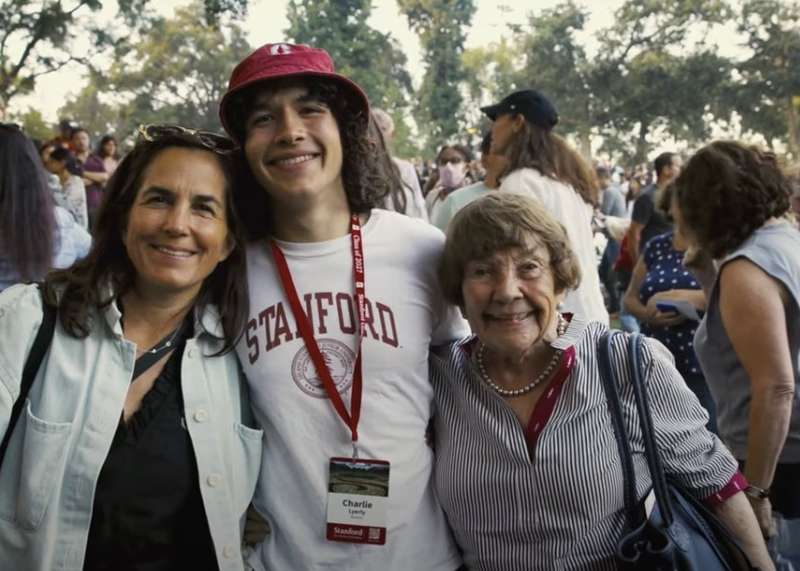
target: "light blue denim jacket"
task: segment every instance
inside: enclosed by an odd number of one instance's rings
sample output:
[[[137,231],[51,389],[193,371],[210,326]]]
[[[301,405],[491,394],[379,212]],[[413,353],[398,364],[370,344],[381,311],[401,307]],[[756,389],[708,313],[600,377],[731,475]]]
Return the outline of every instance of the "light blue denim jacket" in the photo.
[[[66,334],[58,322],[51,347],[43,362],[16,427],[0,471],[0,569],[33,571],[82,570],[96,484],[116,430],[132,375],[136,349],[135,344],[123,338],[119,311],[114,303],[95,316],[90,336],[81,340]],[[181,367],[186,424],[196,457],[202,498],[221,571],[242,571],[241,536],[245,514],[257,480],[262,448],[262,431],[248,427],[251,417],[239,367],[234,352],[221,357],[208,357],[220,348],[221,327],[217,311],[209,310],[196,317],[195,337],[187,341]],[[17,397],[24,364],[42,320],[41,297],[36,286],[17,285],[0,293],[0,438],[6,433],[12,406]]]

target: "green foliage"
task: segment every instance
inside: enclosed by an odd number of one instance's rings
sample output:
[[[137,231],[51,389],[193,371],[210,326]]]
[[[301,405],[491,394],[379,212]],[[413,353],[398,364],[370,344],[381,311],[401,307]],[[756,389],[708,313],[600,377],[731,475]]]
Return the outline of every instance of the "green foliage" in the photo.
[[[128,100],[126,112],[128,123],[171,122],[208,130],[219,130],[218,103],[227,87],[227,81],[233,67],[251,51],[242,29],[235,24],[224,29],[205,26],[205,13],[201,4],[195,3],[177,11],[172,19],[157,18],[151,21],[142,35],[127,46],[119,47],[108,77],[108,90]]]
[[[123,135],[133,130],[133,125],[128,124],[127,106],[110,103],[108,93],[104,98],[101,92],[106,80],[101,76],[95,75],[76,96],[68,100],[58,111],[59,115],[84,128],[89,132],[93,145],[105,134],[118,134]]]
[[[83,17],[99,10],[103,3],[99,0],[43,1],[21,0],[0,0],[0,119],[4,116],[12,98],[34,91],[37,77],[57,71],[74,62],[91,67],[90,62],[97,53],[77,53],[72,43],[79,35],[93,39],[93,52],[99,52],[118,42],[118,38],[111,31],[96,24],[93,19]],[[247,0],[204,0],[203,11],[206,23],[216,24],[221,16],[228,13],[240,16],[246,10]],[[146,16],[148,0],[118,0],[117,5],[120,18],[127,24],[122,32],[123,37]]]
[[[583,30],[588,13],[570,0],[529,19],[530,33],[517,33],[518,50],[525,55],[523,67],[515,73],[515,84],[520,88],[533,87],[545,93],[556,102],[559,113],[559,131],[575,135],[581,143],[584,152],[588,154],[590,131],[595,123],[591,76],[591,66],[584,49],[577,41],[576,34]]]
[[[54,134],[54,129],[44,119],[40,111],[35,109],[29,108],[26,112],[18,114],[12,117],[13,121],[21,125],[26,134],[31,138],[38,141],[44,141],[52,138]]]
[[[461,58],[464,50],[465,35],[476,9],[473,0],[398,0],[398,5],[407,18],[410,26],[420,38],[426,70],[417,97],[416,119],[425,139],[425,150],[431,154],[442,142],[465,139],[463,99],[459,88],[467,77]]]
[[[800,157],[800,122],[797,117],[800,111],[791,99],[800,95],[800,7],[797,3],[774,0],[748,0],[743,5],[739,27],[740,32],[745,33],[747,46],[751,51],[751,55],[737,66],[742,79],[737,93],[736,108],[742,118],[742,127],[763,134],[768,140],[785,138],[795,158]]]
[[[227,81],[233,67],[251,51],[241,28],[233,24],[207,27],[205,7],[198,1],[176,11],[174,18],[149,17],[143,25],[141,31],[115,44],[113,63],[107,72],[90,74],[88,84],[80,94],[66,103],[59,113],[82,123],[96,136],[112,131],[122,138],[134,132],[139,124],[168,122],[213,131],[219,131],[218,103],[227,87]]]
[[[290,25],[286,32],[288,38],[295,43],[302,43],[325,49],[331,55],[338,72],[352,79],[365,90],[372,104],[385,109],[397,117],[402,117],[413,92],[411,80],[406,68],[407,58],[392,35],[379,32],[367,24],[373,8],[369,0],[290,0],[287,9],[287,14]],[[413,147],[406,130],[398,129],[395,140],[402,148]]]
[[[728,118],[731,109],[709,103],[720,97],[729,88],[731,64],[728,60],[715,54],[712,47],[706,44],[706,35],[713,26],[727,20],[732,12],[724,0],[627,0],[615,13],[615,24],[599,35],[601,47],[592,80],[594,93],[601,93],[595,113],[607,148],[614,148],[636,162],[645,161],[652,148],[651,136],[656,132],[666,133],[680,139],[699,141],[709,136],[709,120]]]

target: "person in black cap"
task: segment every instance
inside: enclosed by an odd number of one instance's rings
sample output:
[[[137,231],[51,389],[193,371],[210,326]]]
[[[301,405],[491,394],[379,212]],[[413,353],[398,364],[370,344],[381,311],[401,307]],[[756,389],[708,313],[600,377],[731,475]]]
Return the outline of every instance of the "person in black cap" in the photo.
[[[590,165],[561,137],[552,132],[560,119],[554,105],[540,92],[529,89],[512,93],[496,104],[480,108],[493,121],[491,153],[505,157],[508,165],[501,177],[500,191],[531,195],[540,200],[552,215],[565,226],[573,248],[579,260],[583,277],[579,288],[567,294],[562,310],[576,314],[586,319],[608,323],[608,313],[604,305],[598,276],[591,225],[593,211],[598,199],[597,183]]]

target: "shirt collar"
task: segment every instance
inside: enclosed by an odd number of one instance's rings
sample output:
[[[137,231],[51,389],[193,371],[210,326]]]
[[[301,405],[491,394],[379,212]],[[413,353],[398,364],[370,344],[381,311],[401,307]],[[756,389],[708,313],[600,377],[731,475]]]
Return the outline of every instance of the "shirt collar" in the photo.
[[[209,334],[214,337],[220,339],[224,338],[224,331],[222,323],[222,318],[217,308],[212,305],[207,305],[202,313],[197,307],[193,308],[194,316],[194,325],[195,337],[205,334]],[[103,315],[106,322],[115,337],[122,338],[123,334],[121,321],[122,315],[116,302],[116,296],[112,295],[113,289],[110,284],[103,289],[101,299],[107,299],[113,296],[113,301],[106,306],[103,311]]]

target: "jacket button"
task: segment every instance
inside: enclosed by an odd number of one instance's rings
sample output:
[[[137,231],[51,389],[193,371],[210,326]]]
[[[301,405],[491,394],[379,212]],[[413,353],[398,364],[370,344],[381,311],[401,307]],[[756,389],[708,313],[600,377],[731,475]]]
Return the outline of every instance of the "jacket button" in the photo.
[[[195,349],[192,348],[188,350],[187,355],[190,358],[194,358],[195,354]]]
[[[199,423],[205,422],[208,418],[208,413],[203,409],[199,409],[194,413],[193,418],[194,420]]]
[[[235,555],[235,549],[234,547],[230,545],[225,545],[222,551],[224,557],[229,559],[234,557]]]
[[[222,476],[218,474],[212,474],[208,476],[207,480],[207,484],[211,487],[218,487],[222,482]]]

